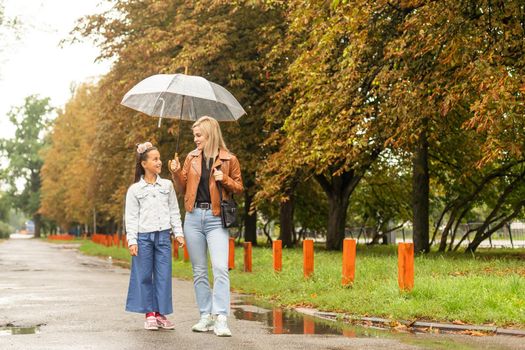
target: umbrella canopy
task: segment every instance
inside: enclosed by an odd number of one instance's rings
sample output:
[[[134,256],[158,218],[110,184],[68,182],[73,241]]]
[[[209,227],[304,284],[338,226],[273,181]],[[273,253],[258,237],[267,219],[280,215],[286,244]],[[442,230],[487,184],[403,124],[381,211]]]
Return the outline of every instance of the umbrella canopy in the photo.
[[[137,84],[124,96],[121,104],[151,116],[162,118],[174,118],[184,120],[195,121],[200,117],[206,115],[221,121],[235,121],[246,113],[242,107],[232,94],[221,86],[209,81],[202,77],[182,74],[159,74],[148,77]]]

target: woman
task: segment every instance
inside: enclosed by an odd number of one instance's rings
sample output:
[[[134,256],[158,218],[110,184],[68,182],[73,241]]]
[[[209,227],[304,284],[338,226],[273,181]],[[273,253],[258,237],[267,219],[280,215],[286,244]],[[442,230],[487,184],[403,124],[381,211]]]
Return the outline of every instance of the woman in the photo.
[[[195,293],[200,312],[200,321],[191,328],[196,332],[205,332],[212,329],[217,336],[232,336],[227,324],[227,317],[230,310],[230,286],[228,268],[229,236],[227,229],[222,227],[220,215],[220,198],[217,183],[221,183],[223,197],[228,198],[233,193],[237,194],[242,192],[243,187],[239,161],[236,156],[229,152],[224,142],[218,122],[213,118],[205,116],[198,119],[192,127],[195,142],[197,149],[189,153],[182,168],[177,157],[169,165],[177,193],[184,193],[184,204],[186,211],[184,223],[184,231],[186,242],[192,265],[193,271]],[[212,293],[208,277],[207,250],[209,250],[214,278],[214,287]]]

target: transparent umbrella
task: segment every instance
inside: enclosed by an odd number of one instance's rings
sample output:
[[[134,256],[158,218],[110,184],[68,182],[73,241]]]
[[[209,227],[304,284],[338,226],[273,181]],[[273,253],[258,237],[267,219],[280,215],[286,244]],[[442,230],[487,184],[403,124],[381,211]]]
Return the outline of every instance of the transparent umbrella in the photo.
[[[158,127],[160,127],[163,118],[167,118],[194,121],[200,117],[206,115],[221,121],[235,121],[246,113],[240,104],[230,92],[221,86],[209,81],[202,77],[182,74],[159,74],[148,77],[137,84],[125,94],[121,104],[154,117],[159,117]],[[177,139],[177,152],[180,138],[180,127]]]

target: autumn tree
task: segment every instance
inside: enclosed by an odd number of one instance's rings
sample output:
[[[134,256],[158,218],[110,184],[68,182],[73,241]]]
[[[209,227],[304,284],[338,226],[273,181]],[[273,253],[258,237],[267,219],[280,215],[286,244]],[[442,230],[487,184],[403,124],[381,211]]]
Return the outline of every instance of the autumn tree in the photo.
[[[49,138],[50,144],[44,155],[44,165],[41,172],[42,184],[42,190],[41,213],[56,222],[62,227],[67,229],[71,224],[91,225],[94,207],[94,180],[97,176],[92,165],[93,159],[97,157],[92,151],[93,140],[95,136],[95,128],[98,121],[93,115],[93,109],[97,102],[95,97],[96,91],[96,86],[86,83],[77,87],[72,98],[66,105],[63,111],[59,111],[58,115],[53,124],[53,128]]]
[[[453,132],[460,133],[476,132],[474,138],[483,142],[473,143],[467,147],[479,147],[482,153],[474,167],[480,169],[492,162],[523,156],[523,117],[522,94],[524,61],[523,56],[523,22],[524,4],[520,1],[399,1],[395,2],[377,1],[374,6],[407,14],[399,27],[402,35],[385,47],[385,57],[392,63],[379,74],[376,81],[381,92],[390,96],[381,107],[389,116],[399,121],[387,143],[412,151],[414,155],[414,207],[415,243],[417,251],[428,251],[428,187],[429,179],[428,160],[432,155],[433,149],[446,148],[439,136],[444,128],[450,130],[449,125],[456,125]],[[457,116],[461,119],[458,125]]]
[[[175,150],[174,134],[181,126],[185,137],[181,147],[188,151],[194,147],[189,136],[189,123],[167,122],[165,128],[156,130],[154,121],[148,118],[137,118],[136,113],[117,106],[127,90],[139,81],[152,74],[182,72],[187,68],[190,74],[201,75],[228,88],[248,111],[248,115],[231,125],[223,124],[222,127],[228,143],[241,161],[245,186],[244,200],[245,214],[244,227],[246,240],[256,244],[256,212],[249,213],[250,204],[254,195],[255,171],[258,160],[258,147],[262,139],[262,108],[267,92],[262,82],[265,78],[261,60],[276,38],[268,28],[279,21],[279,15],[273,9],[265,7],[262,2],[240,2],[208,1],[196,3],[192,1],[144,1],[130,2],[117,1],[111,11],[98,15],[88,16],[80,22],[76,32],[85,37],[92,37],[102,49],[101,58],[118,57],[113,69],[100,83],[101,102],[100,113],[106,116],[97,127],[97,135],[94,148],[101,154],[107,153],[107,139],[110,134],[112,155],[101,160],[97,167],[112,172],[103,162],[113,163],[117,160],[131,166],[128,160],[133,144],[148,138],[160,145],[164,159],[169,159]],[[125,189],[129,184],[120,173],[101,185],[99,198],[103,198],[108,205],[101,204],[110,217],[117,218]],[[99,140],[104,140],[104,144],[98,145]],[[115,130],[115,125],[123,125]]]

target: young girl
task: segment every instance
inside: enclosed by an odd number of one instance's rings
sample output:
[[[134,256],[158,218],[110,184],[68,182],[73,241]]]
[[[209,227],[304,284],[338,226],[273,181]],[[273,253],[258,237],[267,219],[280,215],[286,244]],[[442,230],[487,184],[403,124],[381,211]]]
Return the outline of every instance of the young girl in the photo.
[[[175,325],[164,316],[173,312],[172,301],[172,268],[171,245],[171,230],[173,230],[177,243],[181,246],[185,245],[178,204],[172,182],[159,177],[162,165],[159,152],[149,141],[137,146],[136,159],[135,182],[129,188],[127,192],[125,210],[125,224],[129,251],[132,256],[132,265],[126,307],[126,311],[144,313],[146,317],[144,328],[148,330],[173,329]]]

